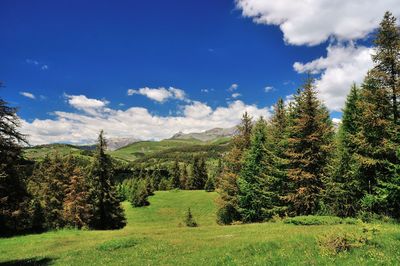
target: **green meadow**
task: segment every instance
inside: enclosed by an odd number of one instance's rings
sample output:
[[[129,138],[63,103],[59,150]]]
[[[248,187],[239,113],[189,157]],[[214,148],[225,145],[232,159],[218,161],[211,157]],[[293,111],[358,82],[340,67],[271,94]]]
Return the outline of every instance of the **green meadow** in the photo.
[[[127,219],[127,226],[121,230],[109,231],[91,231],[67,229],[39,234],[0,239],[0,265],[154,265],[393,265],[400,264],[400,225],[390,223],[366,224],[354,220],[335,224],[339,219],[326,217],[322,220],[334,221],[320,225],[302,225],[308,223],[313,224],[315,220],[307,218],[302,223],[280,220],[273,222],[224,226],[217,225],[215,221],[216,207],[214,201],[218,194],[201,191],[178,191],[157,192],[150,200],[151,206],[139,208],[133,208],[125,201],[124,206]],[[330,242],[323,242],[323,236],[338,235],[358,236],[364,240],[352,244],[350,249],[332,253],[329,249]],[[195,228],[188,228],[183,223],[185,212],[190,207],[199,226]]]

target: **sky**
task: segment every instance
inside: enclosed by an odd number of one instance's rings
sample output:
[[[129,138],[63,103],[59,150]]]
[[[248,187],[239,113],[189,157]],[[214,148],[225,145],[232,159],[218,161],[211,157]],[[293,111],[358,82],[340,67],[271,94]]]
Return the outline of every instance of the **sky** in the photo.
[[[368,69],[373,66],[371,59],[373,36],[385,11],[390,10],[395,16],[400,17],[400,5],[397,0],[273,0],[206,0],[198,1],[176,0],[119,1],[89,0],[50,1],[40,0],[1,0],[0,5],[0,79],[5,85],[0,90],[0,97],[19,109],[18,114],[21,120],[21,129],[32,145],[58,142],[80,144],[93,142],[100,130],[104,129],[108,137],[130,137],[155,140],[168,138],[177,132],[198,132],[217,127],[231,127],[236,125],[245,110],[255,117],[271,115],[273,105],[280,97],[289,102],[309,71],[314,75],[319,96],[331,112],[332,118],[338,119],[350,86],[354,82],[360,84]]]

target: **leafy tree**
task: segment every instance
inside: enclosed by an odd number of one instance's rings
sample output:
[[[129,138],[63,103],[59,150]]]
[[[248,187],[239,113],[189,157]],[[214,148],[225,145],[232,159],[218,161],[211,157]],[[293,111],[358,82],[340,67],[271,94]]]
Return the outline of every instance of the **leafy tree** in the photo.
[[[289,192],[285,197],[290,205],[292,213],[298,215],[306,215],[315,213],[318,209],[320,200],[320,196],[323,189],[323,179],[330,153],[332,149],[333,126],[327,110],[318,99],[313,83],[313,79],[309,77],[304,84],[295,97],[295,102],[290,116],[292,120],[289,126],[289,132],[287,156],[289,160],[288,178],[292,185]]]
[[[217,218],[218,223],[225,224],[230,224],[234,221],[240,220],[240,216],[238,202],[238,186],[237,182],[238,176],[242,168],[243,161],[243,157],[247,149],[249,148],[252,129],[252,118],[245,112],[240,123],[237,128],[237,133],[233,138],[233,148],[224,157],[224,167],[220,177],[218,180],[218,189],[219,197],[217,200],[218,207]]]
[[[118,229],[124,227],[126,223],[123,210],[118,200],[115,188],[112,181],[113,166],[110,157],[105,153],[106,147],[106,143],[102,130],[98,136],[98,141],[96,150],[90,170],[89,175],[89,201],[93,208],[93,215],[89,225],[90,228],[106,230],[109,229]]]
[[[194,218],[192,213],[190,209],[189,207],[185,215],[185,219],[184,221],[186,226],[191,227],[197,227],[198,225]]]
[[[89,199],[88,188],[84,177],[80,168],[76,167],[73,172],[68,185],[65,191],[64,210],[63,217],[67,225],[78,228],[88,227],[90,221],[92,217],[92,207],[89,203]]]
[[[8,234],[20,232],[29,229],[29,196],[23,181],[24,179],[24,172],[22,168],[23,160],[21,149],[21,145],[26,143],[25,137],[17,130],[20,124],[16,111],[16,108],[10,107],[4,100],[0,98],[0,234]]]

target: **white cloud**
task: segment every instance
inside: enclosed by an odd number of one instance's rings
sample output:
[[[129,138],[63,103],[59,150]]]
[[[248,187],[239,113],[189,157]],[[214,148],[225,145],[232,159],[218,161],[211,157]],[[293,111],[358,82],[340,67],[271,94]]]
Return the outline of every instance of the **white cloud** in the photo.
[[[233,83],[228,89],[229,92],[233,92],[233,91],[237,90],[237,89],[239,85],[235,83]]]
[[[25,62],[30,65],[32,65],[36,67],[40,67],[41,70],[48,70],[49,68],[50,67],[46,64],[43,64],[36,60],[30,59],[26,59]]]
[[[165,87],[155,88],[144,87],[136,90],[134,89],[129,89],[127,92],[128,95],[131,96],[135,94],[143,95],[149,98],[158,102],[163,102],[169,99],[187,100],[186,95],[186,94],[183,90],[172,87],[166,88]]]
[[[20,92],[20,96],[21,95],[28,98],[32,99],[36,99],[35,95],[29,92]]]
[[[44,64],[46,65],[44,65],[40,68],[43,70],[47,70],[49,68],[48,65]]]
[[[265,92],[267,93],[275,89],[274,88],[273,86],[266,86],[264,89]]]
[[[332,45],[327,48],[327,56],[319,58],[310,62],[304,64],[297,62],[293,65],[295,70],[299,73],[310,72],[316,74],[321,74],[319,78],[317,78],[316,83],[320,98],[324,101],[328,108],[333,111],[340,111],[343,106],[351,85],[353,82],[360,84],[367,73],[368,69],[372,68],[373,64],[371,57],[372,50],[374,49],[362,46],[357,47],[351,44],[346,46],[338,45]]]
[[[232,96],[232,98],[237,98],[241,96],[241,94],[239,93],[233,93]]]
[[[29,134],[28,138],[31,144],[40,144],[58,142],[79,143],[91,143],[95,141],[100,130],[104,129],[109,137],[133,137],[141,139],[163,139],[168,138],[177,132],[181,131],[186,133],[203,131],[211,128],[218,127],[228,128],[237,125],[240,121],[242,114],[246,111],[255,118],[262,116],[269,117],[270,112],[268,107],[260,108],[255,105],[247,105],[239,100],[233,102],[225,106],[213,108],[204,103],[196,101],[186,104],[183,108],[183,113],[176,116],[163,116],[151,114],[147,109],[138,107],[132,107],[125,110],[118,110],[107,108],[107,102],[103,100],[91,99],[83,95],[76,96],[68,95],[68,101],[74,108],[85,111],[82,113],[57,111],[53,113],[55,117],[52,119],[36,119],[30,123],[22,119],[21,131],[25,134]]]
[[[316,45],[322,43],[331,38],[341,41],[346,41],[360,39],[365,37],[377,27],[385,12],[389,9],[395,16],[400,17],[400,5],[398,0],[308,0],[281,0],[277,1],[261,0],[236,0],[237,7],[242,10],[243,16],[252,18],[257,23],[279,26],[283,33],[285,41],[290,44],[299,45]]]
[[[87,98],[85,95],[69,95],[65,94],[64,96],[66,97],[68,103],[73,107],[77,109],[85,112],[92,115],[96,115],[101,112],[108,111],[105,108],[109,102],[105,100],[100,100]]]

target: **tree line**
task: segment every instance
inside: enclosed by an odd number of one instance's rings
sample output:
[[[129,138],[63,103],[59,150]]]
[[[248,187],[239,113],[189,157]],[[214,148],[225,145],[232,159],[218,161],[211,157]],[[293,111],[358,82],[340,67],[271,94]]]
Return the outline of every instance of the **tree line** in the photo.
[[[367,74],[361,86],[352,86],[346,101],[341,122],[336,132],[327,109],[318,98],[313,78],[309,76],[295,95],[293,101],[285,104],[282,98],[275,104],[273,117],[267,121],[261,118],[254,124],[249,114],[244,114],[238,130],[239,134],[233,138],[233,149],[225,155],[223,170],[218,183],[219,198],[218,221],[224,224],[229,224],[235,221],[252,222],[267,220],[275,216],[287,216],[321,214],[367,218],[387,216],[400,219],[400,171],[399,106],[398,98],[400,82],[400,32],[393,15],[388,11],[381,22],[374,41],[376,50],[372,56],[374,66]]]

